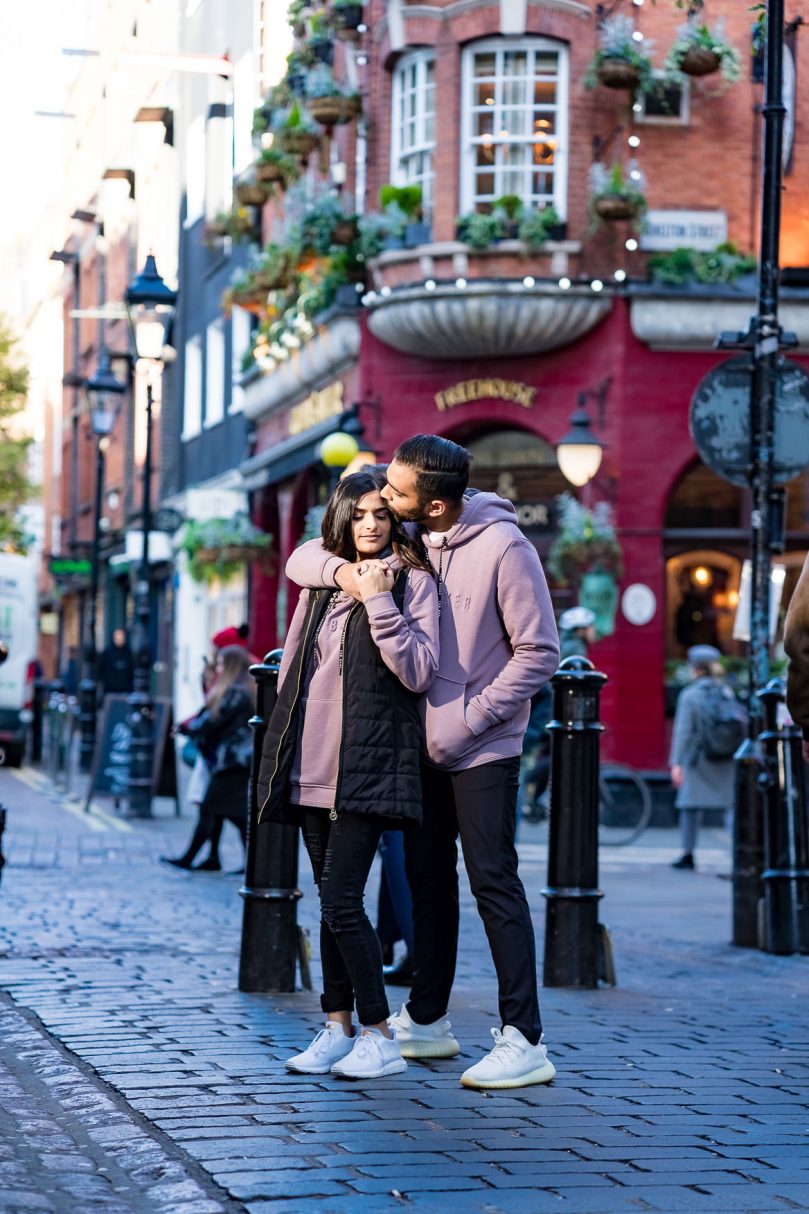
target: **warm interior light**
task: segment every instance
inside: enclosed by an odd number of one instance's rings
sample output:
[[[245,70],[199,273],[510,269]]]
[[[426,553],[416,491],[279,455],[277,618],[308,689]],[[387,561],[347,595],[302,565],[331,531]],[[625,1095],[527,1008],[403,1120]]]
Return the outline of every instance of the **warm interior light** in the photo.
[[[735,608],[738,604],[739,600],[739,594],[738,590],[732,590],[727,593],[728,605]]]
[[[713,574],[707,566],[699,565],[692,569],[690,575],[692,583],[698,587],[703,589],[709,587],[713,581]]]

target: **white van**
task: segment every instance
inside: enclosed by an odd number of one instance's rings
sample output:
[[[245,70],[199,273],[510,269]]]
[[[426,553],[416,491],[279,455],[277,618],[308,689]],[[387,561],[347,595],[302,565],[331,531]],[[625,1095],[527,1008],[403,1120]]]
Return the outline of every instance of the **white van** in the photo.
[[[23,757],[27,725],[30,719],[32,693],[31,670],[37,653],[38,633],[37,564],[34,557],[0,553],[0,639],[8,649],[8,658],[0,667],[0,764],[19,765]]]

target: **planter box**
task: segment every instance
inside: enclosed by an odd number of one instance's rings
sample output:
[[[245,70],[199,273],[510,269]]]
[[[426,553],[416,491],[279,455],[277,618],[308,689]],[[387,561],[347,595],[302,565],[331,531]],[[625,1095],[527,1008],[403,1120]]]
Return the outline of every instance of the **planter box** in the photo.
[[[422,245],[430,243],[432,239],[432,230],[429,224],[418,222],[414,222],[406,224],[404,238],[404,246],[408,248],[413,248]]]

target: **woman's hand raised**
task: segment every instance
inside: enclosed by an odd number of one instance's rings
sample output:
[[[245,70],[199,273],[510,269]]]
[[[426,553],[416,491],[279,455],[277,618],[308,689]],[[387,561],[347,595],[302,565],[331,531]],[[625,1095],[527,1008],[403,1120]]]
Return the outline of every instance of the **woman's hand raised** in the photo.
[[[358,577],[358,587],[363,602],[374,595],[392,590],[394,579],[394,574],[387,564],[378,560],[368,560],[360,563],[357,569]]]

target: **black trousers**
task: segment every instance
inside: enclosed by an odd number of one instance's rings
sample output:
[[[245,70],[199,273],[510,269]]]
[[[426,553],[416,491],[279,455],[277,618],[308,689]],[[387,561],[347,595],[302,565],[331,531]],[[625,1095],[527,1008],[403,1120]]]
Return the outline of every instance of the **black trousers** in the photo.
[[[383,1022],[389,1014],[382,969],[382,952],[378,937],[364,910],[364,891],[385,822],[359,814],[341,813],[334,822],[329,819],[328,810],[300,807],[303,838],[320,896],[321,910],[320,946],[323,977],[322,1009],[326,1014],[355,1008],[361,1025],[373,1025]]]
[[[415,1022],[428,1025],[446,1014],[455,973],[459,925],[459,904],[456,841],[459,835],[469,880],[488,939],[498,981],[501,1023],[515,1026],[534,1045],[542,1035],[537,989],[535,940],[528,904],[519,875],[514,841],[520,760],[516,756],[455,773],[423,766],[423,828],[405,834],[406,868],[413,895],[415,973],[407,1010]]]

